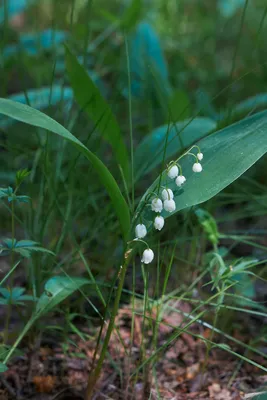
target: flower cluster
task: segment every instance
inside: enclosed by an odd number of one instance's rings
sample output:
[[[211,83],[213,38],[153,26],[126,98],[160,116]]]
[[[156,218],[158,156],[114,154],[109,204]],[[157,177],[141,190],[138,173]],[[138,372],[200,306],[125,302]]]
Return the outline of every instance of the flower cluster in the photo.
[[[165,222],[164,218],[159,214],[164,210],[170,213],[174,212],[176,209],[176,204],[174,198],[174,194],[172,190],[166,186],[165,186],[161,192],[161,196],[157,195],[153,198],[150,205],[153,212],[157,213],[157,214],[154,220],[154,228],[160,232],[164,226]],[[185,175],[183,176],[181,167],[178,163],[178,161],[181,157],[174,162],[171,162],[167,169],[167,175],[171,180],[175,180],[176,185],[179,189],[186,181]],[[202,172],[202,166],[199,161],[203,160],[203,155],[200,151],[198,146],[194,146],[182,156],[189,155],[195,157],[195,162],[192,167],[193,172],[198,173]],[[147,230],[146,226],[142,222],[136,226],[135,231],[136,236],[135,240],[139,240],[146,244],[142,239],[147,235]],[[152,262],[154,258],[154,254],[153,250],[148,247],[144,251],[141,260],[142,263],[148,264]],[[197,155],[190,152],[194,147],[198,149]]]

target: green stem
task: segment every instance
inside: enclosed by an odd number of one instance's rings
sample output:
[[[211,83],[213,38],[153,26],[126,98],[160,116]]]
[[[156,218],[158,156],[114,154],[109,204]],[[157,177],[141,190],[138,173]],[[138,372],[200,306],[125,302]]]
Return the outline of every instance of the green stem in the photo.
[[[14,273],[12,273],[10,277],[10,294],[9,301],[7,307],[7,312],[5,322],[5,326],[4,330],[3,339],[4,344],[6,344],[8,340],[9,331],[9,327],[12,309],[12,293],[14,282]],[[15,244],[15,226],[14,205],[14,199],[12,199],[11,206],[11,223],[12,239],[11,260],[11,267],[13,270],[14,260],[14,253],[13,248]]]
[[[206,370],[209,358],[211,348],[213,344],[213,340],[216,328],[217,328],[218,317],[220,312],[222,300],[222,296],[224,296],[225,286],[225,284],[223,284],[221,292],[221,294],[218,298],[216,311],[215,312],[212,329],[210,334],[209,337],[206,349],[205,359],[202,368],[202,378],[203,378],[205,370]]]
[[[107,331],[102,348],[98,362],[95,368],[90,375],[88,379],[88,383],[85,396],[85,400],[89,400],[92,398],[93,390],[101,372],[101,371],[108,347],[111,335],[114,327],[115,321],[116,316],[118,311],[120,301],[126,273],[129,262],[131,257],[130,256],[131,254],[126,251],[124,263],[121,268],[118,276],[119,280],[119,284],[117,290],[113,308],[110,319]]]
[[[129,53],[128,44],[126,36],[125,37],[125,46],[127,63],[128,81],[129,102],[128,107],[129,105],[129,119],[130,135],[130,139],[131,159],[131,182],[132,188],[131,186],[132,194],[132,212],[134,212],[135,198],[134,183],[135,185],[134,174],[134,151],[133,134],[132,113],[132,105],[131,84],[131,74],[129,57]]]

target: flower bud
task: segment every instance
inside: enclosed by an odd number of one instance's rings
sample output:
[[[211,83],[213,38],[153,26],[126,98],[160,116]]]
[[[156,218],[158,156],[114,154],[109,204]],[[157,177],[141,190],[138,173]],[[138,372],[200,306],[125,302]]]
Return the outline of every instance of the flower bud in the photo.
[[[197,172],[197,173],[202,171],[202,165],[199,163],[194,163],[192,168],[193,172]]]
[[[175,211],[176,207],[175,201],[172,199],[168,200],[168,199],[164,201],[164,209],[169,212],[171,212]]]
[[[137,238],[141,238],[140,239],[145,237],[147,233],[147,230],[145,225],[143,224],[138,224],[135,229],[135,233]]]
[[[179,175],[176,179],[176,180],[175,182],[178,187],[181,187],[186,180],[186,179],[183,175]]]
[[[163,217],[161,216],[157,216],[154,221],[154,225],[155,229],[159,230],[159,231],[163,228],[164,224],[164,222],[165,222]]]
[[[151,249],[147,249],[145,250],[144,251],[141,259],[141,263],[142,262],[146,264],[148,264],[152,262],[154,258],[154,253]]]
[[[169,200],[173,199],[174,195],[171,189],[164,189],[162,192],[162,199],[165,200]]]
[[[163,204],[161,200],[162,199],[156,198],[154,199],[153,199],[151,203],[151,207],[152,211],[158,212],[159,213],[161,212],[163,208]]]
[[[203,153],[199,152],[197,155],[198,160],[201,161],[203,158]]]
[[[178,166],[177,165],[173,165],[169,170],[168,172],[168,176],[169,178],[174,179],[178,176],[179,172]]]

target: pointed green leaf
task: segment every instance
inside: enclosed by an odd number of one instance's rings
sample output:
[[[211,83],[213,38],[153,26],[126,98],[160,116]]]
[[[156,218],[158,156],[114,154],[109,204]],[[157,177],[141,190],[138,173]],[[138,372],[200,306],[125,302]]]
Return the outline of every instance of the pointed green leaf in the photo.
[[[205,202],[214,196],[239,177],[261,157],[267,152],[267,112],[261,112],[232,125],[224,129],[214,133],[199,141],[198,144],[205,158],[201,162],[204,170],[200,173],[193,173],[192,166],[195,160],[192,156],[188,155],[183,158],[179,161],[183,170],[183,174],[187,179],[184,185],[180,188],[177,187],[174,180],[170,180],[167,175],[165,170],[162,175],[161,185],[166,185],[173,190],[176,206],[176,210],[172,213],[163,212],[162,214],[165,218],[183,209]],[[140,201],[136,215],[142,212],[143,221],[146,221],[146,225],[150,227],[155,216],[150,207],[145,207],[147,200],[147,195],[151,192],[157,192],[160,180],[160,176],[150,187]]]
[[[132,0],[131,3],[124,13],[120,22],[120,24],[121,28],[128,32],[132,29],[133,29],[140,19],[142,15],[142,5],[143,1],[141,0]]]
[[[46,313],[51,310],[75,291],[80,288],[86,284],[90,283],[90,281],[84,278],[71,277],[61,276],[55,276],[47,281],[45,285],[44,292],[41,296],[37,303],[36,309],[36,313],[40,316],[42,314]]]
[[[17,241],[15,245],[16,248],[26,247],[30,247],[38,245],[40,243],[30,240],[19,240],[21,241]]]
[[[26,105],[11,101],[6,99],[0,98],[0,113],[25,123],[45,129],[58,135],[72,143],[91,163],[95,169],[99,177],[100,181],[106,189],[109,195],[121,226],[122,233],[126,241],[130,226],[130,217],[127,204],[114,178],[102,161],[65,128],[56,121],[45,114]]]
[[[128,178],[129,174],[129,167],[127,151],[118,123],[111,109],[102,96],[99,90],[89,76],[86,70],[78,61],[76,58],[66,46],[66,63],[67,71],[74,94],[75,98],[82,109],[87,113],[90,118],[96,125],[98,130],[111,145],[118,163],[122,167],[125,177]]]

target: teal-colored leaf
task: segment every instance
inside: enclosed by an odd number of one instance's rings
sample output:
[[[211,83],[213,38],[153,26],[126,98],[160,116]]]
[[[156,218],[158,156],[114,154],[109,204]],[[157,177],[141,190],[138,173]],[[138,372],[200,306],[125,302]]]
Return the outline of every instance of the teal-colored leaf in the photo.
[[[53,255],[55,254],[51,251],[42,247],[38,246],[37,247],[38,243],[33,241],[27,240],[16,241],[16,239],[13,240],[8,238],[3,240],[4,245],[0,245],[0,251],[4,253],[3,255],[7,255],[5,253],[10,253],[11,250],[22,255],[24,257],[28,258],[30,257],[32,252],[40,252],[47,253]]]
[[[4,288],[0,288],[0,293],[5,299],[9,299],[10,295],[10,291],[8,289]]]
[[[12,292],[12,298],[13,300],[17,300],[25,291],[25,288],[19,287],[15,287],[11,289],[10,289],[9,293],[11,294]]]
[[[267,93],[262,93],[251,97],[241,102],[234,107],[234,112],[237,113],[241,113],[246,112],[255,111],[260,108],[267,107]]]
[[[19,240],[21,241],[17,241],[15,245],[15,248],[26,247],[30,247],[38,245],[38,242],[33,241],[29,240]]]
[[[127,150],[117,121],[111,109],[102,96],[99,90],[90,78],[85,69],[78,61],[68,48],[66,48],[66,62],[67,70],[71,85],[73,89],[75,97],[82,110],[86,112],[90,118],[96,125],[98,130],[111,145],[116,157],[118,163],[123,170],[124,174],[128,179],[129,175],[129,166]]]
[[[166,185],[173,190],[176,204],[176,210],[172,213],[163,212],[163,217],[168,217],[178,211],[204,202],[210,199],[239,177],[261,157],[267,152],[267,112],[261,112],[232,125],[224,129],[214,133],[199,141],[198,144],[205,158],[201,162],[204,170],[200,173],[193,173],[192,166],[195,160],[192,156],[188,155],[179,161],[183,170],[183,174],[187,180],[185,184],[180,188],[176,186],[175,182],[167,177],[166,171],[162,173],[161,185]],[[151,212],[150,207],[144,207],[147,201],[147,197],[150,192],[157,192],[160,178],[158,178],[147,191],[143,197],[137,211],[145,210],[142,213],[143,221],[146,221],[147,226],[151,226],[155,213]]]
[[[38,89],[33,89],[27,90],[27,97],[26,99],[25,93],[20,93],[9,96],[9,100],[15,101],[23,104],[27,104],[27,98],[28,98],[30,104],[33,108],[41,110],[46,108],[50,106],[54,106],[63,101],[65,109],[69,109],[72,103],[73,99],[73,93],[72,89],[68,87],[64,87],[64,88],[60,85],[53,85],[52,89],[49,87],[45,87]],[[1,116],[0,121],[0,127],[5,128],[14,123],[15,120]]]
[[[34,300],[33,296],[22,294],[25,292],[25,288],[17,287],[13,287],[12,289],[0,288],[0,293],[3,297],[5,299],[0,299],[1,304],[9,304],[7,303],[17,304],[21,303],[25,301],[32,301]]]
[[[221,115],[217,113],[217,112],[215,108],[212,103],[212,98],[210,94],[206,91],[204,89],[200,89],[195,92],[196,105],[200,113],[211,118],[216,121],[220,119],[221,119]]]
[[[16,241],[17,243],[16,239],[13,239],[7,238],[2,240],[4,241],[3,242],[8,249],[12,249],[15,245],[16,247]]]
[[[0,373],[3,373],[8,370],[8,367],[4,364],[0,362]]]
[[[18,195],[20,196],[16,196],[15,199],[16,200],[20,203],[29,203],[30,199],[30,197],[25,195]]]
[[[267,400],[267,391],[261,393],[257,393],[255,396],[251,397],[251,400]]]
[[[85,285],[91,282],[84,278],[71,277],[61,276],[55,276],[57,277],[50,278],[45,285],[43,293],[37,303],[36,312],[39,316],[50,311],[69,296],[75,291]]]
[[[244,299],[236,296],[235,301],[236,303],[242,305],[246,305],[246,299],[252,299],[256,297],[256,291],[254,283],[256,281],[248,275],[244,273],[238,273],[240,274],[235,273],[231,280],[238,282],[237,283],[234,288],[236,293],[240,296],[244,297]]]
[[[66,32],[52,29],[48,29],[37,33],[30,33],[20,35],[19,40],[23,47],[30,50],[36,54],[40,48],[47,50],[54,46],[58,46],[58,45],[63,43],[67,38],[68,34]]]
[[[7,187],[9,188],[0,188],[0,198],[12,197],[13,193],[13,188],[11,187]]]
[[[7,58],[13,56],[22,52],[34,56],[38,55],[42,51],[46,50],[50,50],[61,44],[68,38],[67,32],[49,29],[36,33],[31,33],[21,34],[19,37],[19,43],[6,46],[3,50],[2,56],[6,59]]]
[[[29,5],[33,4],[36,0],[7,0],[9,1],[4,0],[6,1],[7,13],[7,15],[9,19],[18,14],[24,11]],[[5,5],[2,5],[0,8],[0,24],[2,24],[4,22],[5,18]]]
[[[168,77],[168,72],[167,65],[158,35],[156,33],[152,27],[148,22],[142,22],[137,25],[136,31],[129,37],[129,60],[131,75],[131,91],[133,96],[142,97],[145,93],[147,88],[152,88],[159,83],[162,85],[162,90],[169,94],[170,90],[170,85]],[[125,88],[124,94],[128,96],[128,92]],[[155,74],[157,78],[155,83]],[[124,76],[128,76],[126,72]]]
[[[17,247],[14,248],[14,252],[16,252],[20,254],[24,257],[29,258],[33,252],[39,252],[46,253],[52,255],[56,255],[51,251],[49,250],[39,246],[34,246],[30,247],[26,246],[27,247],[21,247],[17,248]]]
[[[205,136],[216,127],[216,123],[211,119],[202,117],[198,117],[193,120],[187,120],[174,124],[171,126],[165,125],[155,129],[152,133],[146,136],[136,149],[135,156],[135,162],[136,176],[139,177],[148,173],[163,162],[163,152],[167,134],[168,136],[166,154],[166,161],[182,152],[197,141]]]
[[[247,0],[218,0],[218,8],[221,14],[226,18],[230,18],[235,14],[237,10],[245,5],[246,1]]]
[[[65,128],[56,121],[49,117],[45,114],[28,106],[5,99],[0,99],[0,114],[7,116],[28,124],[39,127],[54,133],[69,141],[73,145],[90,161],[99,177],[100,181],[106,189],[110,197],[114,209],[121,226],[121,229],[124,239],[127,240],[130,228],[130,216],[127,204],[114,178],[102,161]]]

